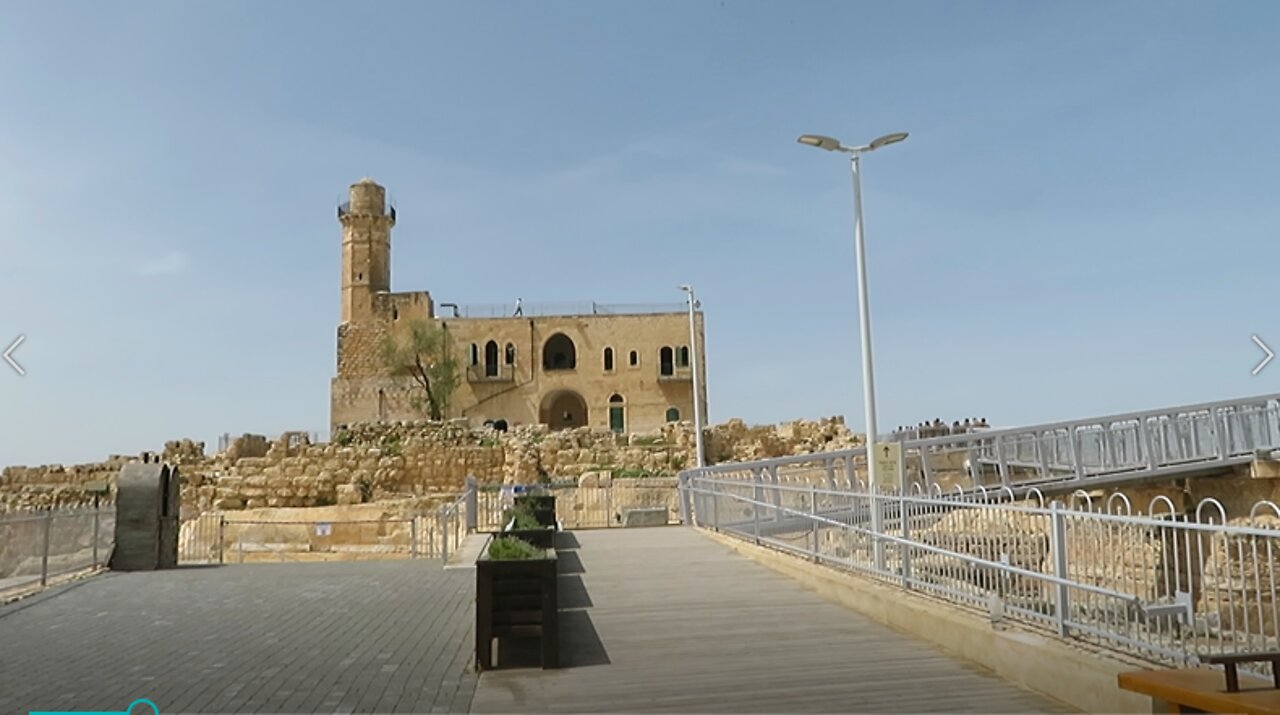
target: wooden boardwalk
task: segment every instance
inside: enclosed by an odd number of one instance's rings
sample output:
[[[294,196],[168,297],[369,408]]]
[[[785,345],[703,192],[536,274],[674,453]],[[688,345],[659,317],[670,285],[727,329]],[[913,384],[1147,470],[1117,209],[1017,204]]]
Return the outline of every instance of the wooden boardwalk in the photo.
[[[912,712],[1057,713],[1074,711],[951,658],[923,642],[906,637],[841,606],[731,551],[687,527],[583,531],[567,534],[570,550],[561,550],[562,670],[522,669],[487,671],[481,675],[471,709],[475,713],[602,712]]]

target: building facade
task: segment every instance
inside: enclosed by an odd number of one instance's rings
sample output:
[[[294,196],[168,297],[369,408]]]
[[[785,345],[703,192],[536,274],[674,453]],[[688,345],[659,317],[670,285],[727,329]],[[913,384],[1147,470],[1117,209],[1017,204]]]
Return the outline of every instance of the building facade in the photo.
[[[382,344],[417,320],[428,320],[443,329],[447,348],[459,365],[459,384],[450,401],[447,418],[465,418],[472,424],[501,419],[511,425],[542,423],[558,429],[591,425],[620,432],[648,432],[667,422],[693,420],[693,356],[687,307],[680,304],[641,307],[588,304],[556,307],[511,305],[509,309],[476,310],[442,303],[445,315],[439,315],[428,291],[390,293],[390,236],[396,220],[395,208],[387,205],[385,189],[367,178],[350,187],[349,200],[337,209],[342,229],[341,321],[337,333],[337,374],[331,384],[331,428],[353,423],[423,419],[425,413],[412,405],[422,390],[409,377],[393,376],[382,359]],[[706,423],[706,370],[703,312],[694,314],[702,415]]]

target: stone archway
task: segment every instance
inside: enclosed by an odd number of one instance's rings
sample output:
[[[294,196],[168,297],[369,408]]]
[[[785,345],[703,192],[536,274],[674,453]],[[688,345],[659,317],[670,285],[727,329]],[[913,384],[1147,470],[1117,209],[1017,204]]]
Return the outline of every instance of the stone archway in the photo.
[[[539,421],[555,430],[568,429],[588,425],[588,414],[586,402],[577,392],[570,390],[558,390],[545,395],[541,401]]]

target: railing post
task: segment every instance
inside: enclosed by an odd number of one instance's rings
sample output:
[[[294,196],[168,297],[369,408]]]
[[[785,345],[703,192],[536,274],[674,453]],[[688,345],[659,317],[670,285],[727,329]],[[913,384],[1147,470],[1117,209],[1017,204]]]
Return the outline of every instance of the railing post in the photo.
[[[1063,581],[1069,578],[1067,554],[1066,515],[1060,502],[1055,500],[1051,505],[1051,547],[1054,557],[1054,575]],[[1054,584],[1055,598],[1055,618],[1059,635],[1065,637],[1069,635],[1068,619],[1070,607],[1070,596],[1068,586],[1061,582]]]
[[[93,522],[93,559],[92,566],[96,571],[99,561],[100,520],[100,511],[95,503]]]
[[[902,579],[902,585],[904,589],[910,589],[911,571],[910,531],[907,498],[907,494],[903,493],[899,497],[899,517],[901,525],[901,535],[904,540],[903,544],[900,548],[900,560]]]
[[[718,516],[718,505],[719,501],[718,494],[714,491],[715,487],[713,487],[713,491],[706,497],[711,500],[711,505],[713,525],[713,529],[718,532],[720,531],[720,524]]]
[[[410,536],[411,542],[410,549],[411,559],[418,559],[418,517],[416,513],[410,519]]]
[[[816,563],[820,561],[820,530],[818,516],[817,493],[816,486],[810,484],[810,511],[811,515],[813,543],[813,561]]]
[[[1155,447],[1155,442],[1153,433],[1158,425],[1158,418],[1145,418],[1140,420],[1139,424],[1143,434],[1144,448],[1147,453],[1147,463],[1149,468],[1155,470],[1159,465],[1160,461],[1157,457]]]
[[[218,544],[218,562],[220,565],[225,563],[225,522],[226,524],[225,516],[219,514],[219,519],[217,532]]]
[[[1009,484],[1009,472],[1001,435],[996,435],[993,439],[993,446],[996,452],[999,477],[1003,486]]]
[[[475,475],[468,475],[465,482],[466,488],[465,497],[466,519],[466,525],[468,533],[474,533],[477,529],[478,523],[477,519],[478,503],[478,483]]]
[[[755,501],[752,506],[753,506],[754,537],[756,545],[760,545],[760,505],[759,501]]]
[[[51,535],[51,527],[53,516],[53,510],[46,510],[43,525],[43,539],[41,569],[41,587],[46,586],[48,581],[48,564]]]
[[[882,506],[878,497],[878,487],[874,484],[868,484],[867,495],[869,502],[871,514],[873,557],[874,568],[878,573],[883,573],[885,569],[885,561],[884,544],[881,538],[884,530]]]
[[[1230,454],[1230,440],[1229,425],[1226,410],[1219,409],[1214,412],[1216,418],[1215,423],[1216,431],[1218,432],[1219,460],[1226,461]]]
[[[677,484],[680,507],[680,518],[682,524],[688,526],[691,522],[691,508],[690,501],[691,495],[688,490],[689,474],[679,474]]]
[[[1084,468],[1082,455],[1082,451],[1079,439],[1079,433],[1077,427],[1073,426],[1068,427],[1068,446],[1074,472],[1076,479],[1083,479],[1084,475]]]
[[[606,505],[604,519],[605,523],[605,527],[612,527],[615,522],[613,518],[612,500],[613,480],[610,479],[609,485],[605,490],[605,499]]]
[[[442,562],[447,564],[449,557],[449,550],[447,534],[447,514],[442,507],[437,513],[437,518],[441,539],[441,546]]]

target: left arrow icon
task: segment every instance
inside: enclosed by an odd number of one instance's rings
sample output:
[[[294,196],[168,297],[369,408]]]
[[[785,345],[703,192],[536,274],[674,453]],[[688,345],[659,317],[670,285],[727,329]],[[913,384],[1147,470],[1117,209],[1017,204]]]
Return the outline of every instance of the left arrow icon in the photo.
[[[1271,360],[1275,357],[1275,353],[1256,335],[1251,335],[1252,341],[1265,353],[1265,357],[1255,367],[1251,373],[1254,376],[1260,373]]]
[[[16,350],[25,340],[25,335],[19,335],[0,356],[17,372],[19,376],[25,376],[25,369],[14,359],[13,354]]]

